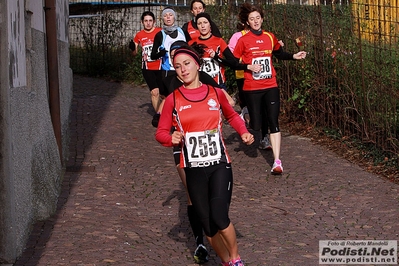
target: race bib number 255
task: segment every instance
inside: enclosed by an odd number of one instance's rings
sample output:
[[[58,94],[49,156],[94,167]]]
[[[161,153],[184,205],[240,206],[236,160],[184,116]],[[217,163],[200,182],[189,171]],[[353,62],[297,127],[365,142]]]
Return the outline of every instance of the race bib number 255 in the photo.
[[[186,139],[185,143],[187,148],[188,154],[188,158],[190,162],[197,162],[215,160],[220,159],[221,155],[219,133],[217,129],[203,132],[192,132],[186,133]]]

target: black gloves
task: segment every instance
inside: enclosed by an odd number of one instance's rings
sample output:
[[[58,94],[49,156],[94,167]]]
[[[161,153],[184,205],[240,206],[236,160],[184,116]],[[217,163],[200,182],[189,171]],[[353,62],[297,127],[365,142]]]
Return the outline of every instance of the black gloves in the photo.
[[[136,45],[134,41],[132,40],[130,40],[129,45],[129,49],[132,49],[130,50],[135,51],[136,49]]]
[[[167,53],[166,49],[162,48],[163,49],[159,50],[158,55],[157,53],[158,58],[162,57]]]
[[[216,52],[213,58],[215,60],[220,63],[224,63],[223,62],[222,58],[219,57],[217,53]]]

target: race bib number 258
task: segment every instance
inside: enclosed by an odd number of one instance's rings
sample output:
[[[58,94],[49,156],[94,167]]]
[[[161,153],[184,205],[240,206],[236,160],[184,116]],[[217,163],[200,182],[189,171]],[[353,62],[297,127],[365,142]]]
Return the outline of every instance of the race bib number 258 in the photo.
[[[267,79],[272,77],[271,58],[272,57],[259,57],[252,59],[252,64],[259,64],[261,65],[261,69],[258,73],[252,72],[252,74],[254,80]]]

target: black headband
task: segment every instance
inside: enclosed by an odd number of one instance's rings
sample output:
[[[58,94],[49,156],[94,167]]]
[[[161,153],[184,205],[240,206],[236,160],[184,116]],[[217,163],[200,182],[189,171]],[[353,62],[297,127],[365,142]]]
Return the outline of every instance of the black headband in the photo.
[[[183,47],[181,48],[176,49],[173,58],[173,64],[178,54],[185,54],[193,58],[194,60],[197,64],[199,66],[201,65],[200,60],[200,59],[197,53],[189,49]]]
[[[208,23],[212,23],[212,21],[210,15],[207,13],[204,12],[197,14],[196,19],[197,22],[199,18],[204,17],[210,22]]]
[[[179,41],[176,41],[173,43],[172,44],[170,47],[169,51],[171,51],[182,47],[186,47],[188,46],[187,42],[181,40],[177,40]]]

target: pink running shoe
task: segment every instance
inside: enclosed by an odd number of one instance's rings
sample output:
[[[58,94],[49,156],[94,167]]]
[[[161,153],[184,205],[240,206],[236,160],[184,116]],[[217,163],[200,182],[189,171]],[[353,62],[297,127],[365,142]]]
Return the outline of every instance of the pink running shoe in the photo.
[[[232,260],[228,263],[231,263],[228,265],[233,266],[245,266],[244,263],[240,258],[241,257],[236,258],[238,259]]]
[[[272,174],[281,174],[283,173],[283,169],[282,165],[281,160],[276,160],[274,163],[272,168],[271,171]]]

